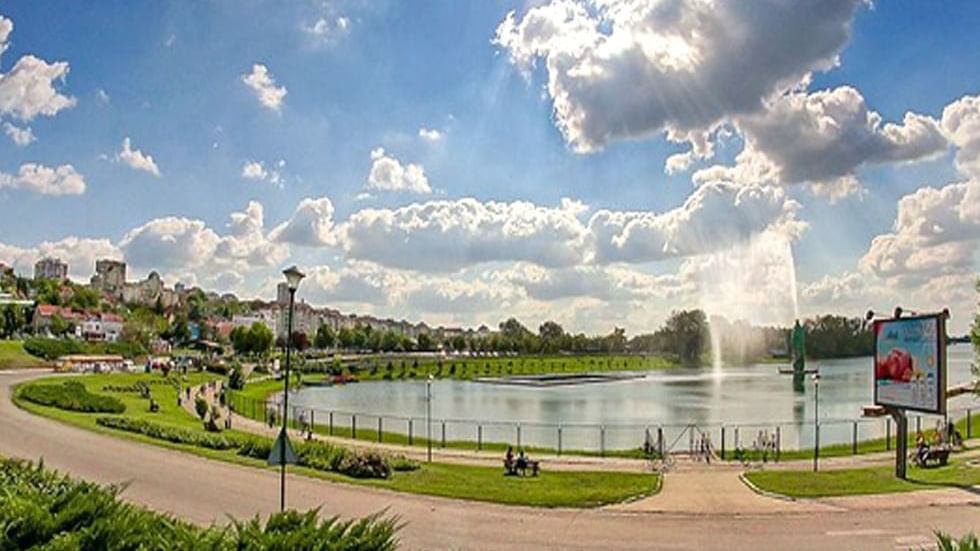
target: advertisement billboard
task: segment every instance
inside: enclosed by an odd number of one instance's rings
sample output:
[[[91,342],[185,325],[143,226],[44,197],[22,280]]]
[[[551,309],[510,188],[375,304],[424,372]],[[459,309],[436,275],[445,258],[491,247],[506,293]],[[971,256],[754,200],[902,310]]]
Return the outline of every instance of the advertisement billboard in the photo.
[[[887,406],[930,413],[941,414],[945,412],[946,400],[946,365],[945,314],[930,315],[878,320],[874,321],[874,396],[876,405]]]

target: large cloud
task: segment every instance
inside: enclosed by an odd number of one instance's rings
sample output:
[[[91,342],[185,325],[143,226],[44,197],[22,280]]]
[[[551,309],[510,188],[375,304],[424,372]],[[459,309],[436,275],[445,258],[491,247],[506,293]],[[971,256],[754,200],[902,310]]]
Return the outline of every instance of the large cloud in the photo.
[[[788,198],[780,188],[769,186],[746,186],[725,182],[713,182],[698,187],[681,207],[662,213],[641,211],[627,212],[602,210],[595,213],[589,223],[589,229],[595,240],[596,261],[601,262],[647,262],[709,253],[728,248],[770,228],[777,228],[793,236],[804,227],[795,217],[799,204]]]
[[[596,151],[612,140],[645,137],[666,130],[672,138],[680,140],[704,133],[727,118],[759,111],[765,98],[799,83],[812,71],[829,69],[837,63],[837,55],[850,36],[852,19],[864,0],[750,0],[735,2],[708,0],[628,0],[623,2],[554,0],[518,16],[512,11],[498,27],[495,42],[507,50],[513,63],[526,73],[541,58],[548,76],[547,91],[553,102],[555,121],[571,147],[578,152]]]
[[[944,109],[942,117],[942,125],[950,140],[958,149],[956,157],[956,165],[963,173],[971,175],[975,178],[980,179],[980,96],[965,96],[950,104]]]
[[[97,259],[106,258],[122,259],[122,253],[120,249],[107,239],[82,238],[71,236],[57,241],[45,241],[32,248],[22,248],[0,243],[0,260],[9,263],[21,274],[32,274],[33,264],[41,258],[50,257],[58,258],[69,264],[69,274],[70,278],[85,280],[94,272],[94,264]]]
[[[394,267],[424,271],[452,271],[484,262],[525,260],[548,266],[568,266],[583,262],[585,254],[586,229],[577,217],[584,207],[580,203],[566,200],[557,208],[540,206],[527,202],[481,202],[472,198],[416,203],[395,209],[365,209],[354,213],[338,230],[340,243],[351,258],[370,261]]]
[[[30,54],[19,59],[8,73],[0,75],[0,114],[12,116],[23,121],[30,121],[39,115],[53,116],[62,110],[73,107],[76,103],[75,98],[61,94],[55,89],[54,82],[63,81],[70,70],[67,62],[49,63]]]
[[[893,231],[874,238],[868,251],[859,262],[862,269],[879,277],[893,279],[896,284],[904,286],[916,286],[931,278],[942,275],[968,274],[974,271],[974,257],[980,245],[980,197],[980,181],[972,181],[950,184],[941,188],[924,187],[900,199]]]
[[[76,195],[83,194],[86,189],[86,183],[83,176],[76,171],[72,165],[67,164],[52,168],[33,163],[26,163],[20,166],[17,174],[11,174],[0,172],[0,189],[6,188],[23,190],[45,195]]]
[[[764,111],[738,118],[737,125],[744,137],[745,146],[734,167],[714,167],[697,172],[693,179],[700,182],[721,178],[742,181],[788,184],[806,182],[821,186],[820,190],[840,195],[858,190],[855,172],[859,167],[876,163],[917,161],[941,154],[948,144],[937,120],[924,115],[906,112],[902,124],[882,123],[882,116],[868,108],[862,95],[855,88],[844,87],[811,93],[795,92],[778,96],[769,101]]]
[[[328,197],[317,198],[305,198],[300,202],[291,218],[277,227],[272,231],[272,238],[280,242],[312,247],[317,246],[330,245],[334,244],[333,225],[334,206]]]
[[[283,261],[288,254],[288,247],[271,239],[270,235],[266,233],[264,225],[264,207],[256,201],[250,201],[243,212],[235,212],[231,214],[230,233],[220,239],[216,249],[216,260],[234,265],[238,269],[246,270],[250,268],[271,266],[276,265]]]
[[[202,221],[179,217],[166,217],[152,220],[141,226],[127,232],[119,244],[127,261],[136,268],[173,270],[199,267],[213,258],[220,239],[218,235]]]

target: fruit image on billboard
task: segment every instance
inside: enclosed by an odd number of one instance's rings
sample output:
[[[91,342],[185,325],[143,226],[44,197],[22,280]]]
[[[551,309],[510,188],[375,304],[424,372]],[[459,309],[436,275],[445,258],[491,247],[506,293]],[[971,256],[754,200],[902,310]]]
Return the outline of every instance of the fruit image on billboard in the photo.
[[[874,327],[875,349],[874,364],[875,404],[933,413],[942,413],[945,409],[945,339],[944,318],[940,315],[875,321]]]

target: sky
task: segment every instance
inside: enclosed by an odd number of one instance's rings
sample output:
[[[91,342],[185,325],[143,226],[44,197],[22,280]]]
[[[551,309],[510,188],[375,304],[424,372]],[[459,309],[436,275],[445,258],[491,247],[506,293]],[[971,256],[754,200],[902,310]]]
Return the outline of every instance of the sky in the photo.
[[[68,262],[71,278],[86,282],[97,258],[125,259],[133,279],[157,270],[167,282],[272,299],[283,266],[296,263],[308,274],[298,294],[311,303],[353,312],[450,325],[491,325],[515,315],[532,327],[550,318],[577,332],[652,331],[674,310],[693,307],[758,324],[788,324],[796,317],[832,312],[857,317],[868,311],[951,309],[953,332],[965,332],[977,307],[974,286],[980,267],[980,4],[973,2],[826,0],[587,0],[444,2],[378,0],[143,2],[7,1],[0,9],[0,260],[27,274],[40,257],[57,256]]]

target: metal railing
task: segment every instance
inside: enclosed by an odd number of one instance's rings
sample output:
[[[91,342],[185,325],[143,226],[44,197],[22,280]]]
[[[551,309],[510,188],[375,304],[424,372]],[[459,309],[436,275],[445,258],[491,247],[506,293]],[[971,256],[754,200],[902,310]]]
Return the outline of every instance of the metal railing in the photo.
[[[431,429],[433,447],[482,450],[501,450],[510,445],[559,454],[615,455],[641,457],[669,453],[694,453],[700,444],[692,439],[692,426],[724,460],[736,454],[766,454],[773,459],[811,457],[815,435],[819,431],[820,455],[824,457],[892,450],[895,445],[895,431],[890,418],[822,419],[816,424],[811,420],[758,423],[637,423],[623,424],[557,423],[460,419],[433,417]],[[297,406],[289,409],[290,424],[296,428],[307,427],[323,434],[366,441],[415,446],[426,446],[426,420],[424,416],[385,415]],[[275,399],[257,400],[233,391],[228,393],[228,404],[237,414],[267,423],[281,420],[281,404]],[[964,439],[980,436],[980,409],[958,408],[948,411],[946,419],[957,424]],[[910,439],[920,430],[930,433],[942,416],[909,414]]]

